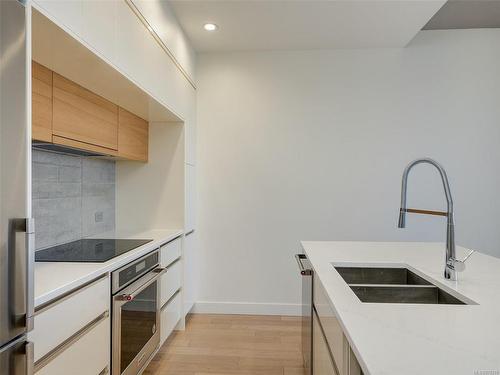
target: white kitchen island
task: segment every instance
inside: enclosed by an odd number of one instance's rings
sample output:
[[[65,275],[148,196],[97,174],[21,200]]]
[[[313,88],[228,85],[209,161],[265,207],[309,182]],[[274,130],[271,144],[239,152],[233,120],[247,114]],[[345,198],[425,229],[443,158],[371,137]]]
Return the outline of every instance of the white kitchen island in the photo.
[[[304,241],[302,246],[314,269],[316,288],[323,292],[325,300],[322,306],[315,306],[320,316],[331,313],[340,326],[362,370],[365,375],[411,375],[451,374],[455,375],[500,374],[500,259],[475,252],[467,262],[467,269],[458,275],[458,281],[447,281],[443,278],[445,247],[443,243],[315,242]],[[407,267],[447,292],[471,304],[466,305],[385,303],[362,303],[333,266]],[[467,249],[457,247],[457,257],[461,258],[467,254]],[[339,348],[329,348],[333,354]],[[328,324],[323,324],[324,330],[328,331]]]

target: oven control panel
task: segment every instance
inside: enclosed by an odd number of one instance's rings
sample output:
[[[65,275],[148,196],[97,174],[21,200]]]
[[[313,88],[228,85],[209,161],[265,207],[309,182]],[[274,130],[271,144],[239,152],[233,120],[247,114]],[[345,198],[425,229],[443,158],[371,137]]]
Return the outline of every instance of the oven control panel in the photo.
[[[124,287],[137,279],[155,267],[159,264],[159,253],[157,249],[155,251],[137,260],[136,260],[117,270],[112,273],[113,294]]]

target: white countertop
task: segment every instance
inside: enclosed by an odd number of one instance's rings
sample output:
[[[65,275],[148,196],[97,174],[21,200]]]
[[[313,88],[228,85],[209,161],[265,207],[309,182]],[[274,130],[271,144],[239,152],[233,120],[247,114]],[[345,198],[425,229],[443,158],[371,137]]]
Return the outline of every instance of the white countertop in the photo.
[[[326,291],[332,307],[337,316],[362,368],[366,375],[429,375],[434,374],[473,375],[479,371],[494,371],[482,373],[500,374],[500,259],[475,252],[467,262],[466,270],[460,273],[456,282],[448,281],[443,278],[445,251],[444,244],[434,243],[329,242],[302,242],[303,248]],[[425,274],[436,285],[452,293],[459,293],[476,302],[476,305],[443,305],[364,303],[360,301],[333,267],[332,263],[354,263],[367,265],[404,264]],[[463,257],[467,251],[457,247],[457,258]]]
[[[183,234],[183,230],[152,230],[131,235],[122,233],[118,234],[99,236],[101,238],[123,238],[152,239],[153,241],[139,247],[103,263],[80,263],[58,262],[36,262],[34,283],[35,287],[35,307],[45,303],[106,273],[116,269],[140,257],[157,248],[161,245]]]

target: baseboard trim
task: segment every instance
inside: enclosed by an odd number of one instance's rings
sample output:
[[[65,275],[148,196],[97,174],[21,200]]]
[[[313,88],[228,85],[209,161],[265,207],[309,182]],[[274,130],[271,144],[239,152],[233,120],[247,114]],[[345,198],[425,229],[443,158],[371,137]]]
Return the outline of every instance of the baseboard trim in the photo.
[[[286,304],[264,303],[231,302],[214,302],[200,301],[195,303],[191,313],[210,314],[227,314],[270,315],[300,316],[302,313],[302,305],[298,304]]]

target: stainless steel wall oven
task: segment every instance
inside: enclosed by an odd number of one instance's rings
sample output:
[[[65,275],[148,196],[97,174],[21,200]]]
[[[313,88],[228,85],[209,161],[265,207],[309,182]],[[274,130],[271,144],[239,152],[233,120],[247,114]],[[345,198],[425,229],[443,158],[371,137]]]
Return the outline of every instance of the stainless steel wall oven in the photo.
[[[159,252],[156,250],[126,265],[112,273],[112,371],[112,375],[135,375],[141,372],[148,360],[155,352],[159,345],[160,339],[159,325],[160,321],[160,285],[159,280],[164,271],[159,265]]]

